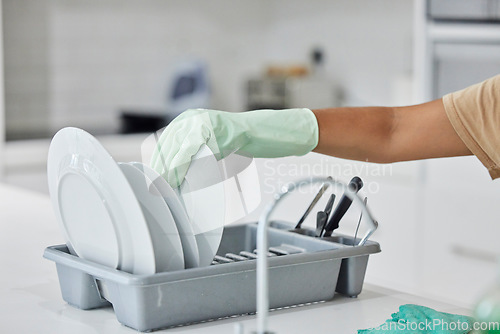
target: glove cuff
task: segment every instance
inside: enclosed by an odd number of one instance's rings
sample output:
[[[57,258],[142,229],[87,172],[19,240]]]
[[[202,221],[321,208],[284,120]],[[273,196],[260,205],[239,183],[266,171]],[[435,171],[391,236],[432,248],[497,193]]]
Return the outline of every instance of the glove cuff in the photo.
[[[304,149],[304,153],[296,155],[304,155],[310,152],[315,149],[319,142],[319,127],[317,119],[314,113],[310,109],[306,108],[300,108],[300,111],[304,118],[304,122],[308,125],[304,128],[310,133],[309,139]]]

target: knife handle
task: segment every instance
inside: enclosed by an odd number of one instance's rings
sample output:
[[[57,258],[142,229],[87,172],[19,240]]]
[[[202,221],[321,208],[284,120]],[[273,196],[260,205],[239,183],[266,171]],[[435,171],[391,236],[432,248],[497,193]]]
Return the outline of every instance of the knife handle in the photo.
[[[327,214],[327,220],[329,216],[330,216],[335,199],[336,195],[332,193],[327,203],[324,212]]]
[[[316,237],[320,237],[322,233],[326,223],[328,217],[326,212],[322,211],[319,211],[317,214],[316,228],[315,235]]]
[[[327,237],[331,236],[332,232],[339,227],[339,223],[342,218],[352,203],[352,199],[345,195],[344,193],[339,203],[328,222],[325,228],[325,231],[323,237]],[[356,193],[363,187],[363,182],[358,176],[354,176],[349,183],[348,188],[352,191]]]

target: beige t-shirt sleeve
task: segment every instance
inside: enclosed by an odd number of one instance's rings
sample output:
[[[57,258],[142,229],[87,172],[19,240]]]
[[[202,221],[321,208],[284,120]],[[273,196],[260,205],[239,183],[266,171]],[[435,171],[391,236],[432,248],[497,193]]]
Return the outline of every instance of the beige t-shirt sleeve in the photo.
[[[500,177],[500,74],[494,77],[477,84],[456,92],[443,96],[443,103],[448,117],[457,133],[472,153],[475,154],[488,170],[493,179]]]

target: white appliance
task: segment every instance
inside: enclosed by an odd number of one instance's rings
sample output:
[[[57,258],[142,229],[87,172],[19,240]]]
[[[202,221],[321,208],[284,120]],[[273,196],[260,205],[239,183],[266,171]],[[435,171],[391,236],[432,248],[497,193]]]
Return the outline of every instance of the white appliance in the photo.
[[[339,95],[332,83],[327,78],[311,76],[303,77],[265,77],[250,79],[247,84],[247,110],[266,109],[282,109],[304,107],[314,109],[335,107],[339,105]]]
[[[428,0],[428,8],[427,13],[433,20],[452,21],[474,21],[491,22],[500,20],[500,0]]]
[[[172,74],[169,86],[167,90],[167,112],[171,119],[188,109],[199,108],[210,108],[211,104],[211,100],[208,73],[207,65],[204,61],[197,59],[192,59],[186,58],[176,63]]]
[[[464,88],[500,73],[500,0],[416,0],[414,60],[415,64],[415,92],[416,102],[422,102],[441,97],[445,94]]]
[[[326,72],[324,62],[324,52],[320,47],[312,49],[310,56],[311,62],[308,68],[304,68],[304,73],[291,75],[282,73],[273,75],[269,74],[269,68],[267,75],[257,77],[249,79],[246,87],[247,101],[247,110],[266,109],[309,108],[313,109],[337,107],[340,103],[339,91],[331,79]],[[282,71],[287,71],[286,67],[278,69]],[[300,65],[294,72],[300,71],[301,67]]]

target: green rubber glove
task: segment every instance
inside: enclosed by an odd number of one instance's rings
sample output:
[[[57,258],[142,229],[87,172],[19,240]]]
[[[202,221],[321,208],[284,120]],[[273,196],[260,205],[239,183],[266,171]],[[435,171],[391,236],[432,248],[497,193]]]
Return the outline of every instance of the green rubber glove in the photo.
[[[357,334],[448,334],[467,334],[473,327],[474,319],[468,316],[441,312],[435,310],[424,306],[411,304],[407,304],[399,306],[399,312],[393,313],[390,318],[383,324],[375,328],[358,330]]]
[[[163,176],[173,188],[181,184],[188,169],[192,156],[196,154],[202,145],[206,144],[214,153],[218,160],[235,152],[247,156],[265,158],[281,157],[295,155],[303,155],[313,150],[318,143],[319,130],[316,118],[311,110],[303,108],[278,110],[261,110],[239,113],[202,109],[191,109],[184,112],[172,121],[165,129],[161,135],[151,160],[151,167]]]

